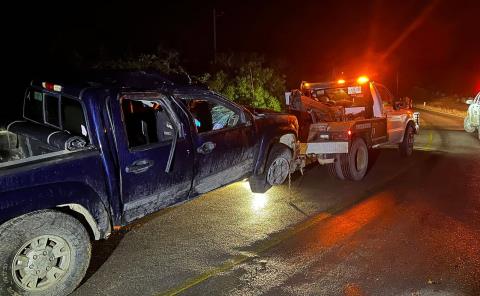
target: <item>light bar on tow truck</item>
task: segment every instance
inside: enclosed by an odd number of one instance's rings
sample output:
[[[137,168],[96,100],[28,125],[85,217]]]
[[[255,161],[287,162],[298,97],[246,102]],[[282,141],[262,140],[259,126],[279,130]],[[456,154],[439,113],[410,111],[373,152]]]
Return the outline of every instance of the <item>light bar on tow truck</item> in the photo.
[[[369,78],[366,76],[361,76],[357,79],[357,83],[360,84],[364,84],[368,82],[369,82]]]

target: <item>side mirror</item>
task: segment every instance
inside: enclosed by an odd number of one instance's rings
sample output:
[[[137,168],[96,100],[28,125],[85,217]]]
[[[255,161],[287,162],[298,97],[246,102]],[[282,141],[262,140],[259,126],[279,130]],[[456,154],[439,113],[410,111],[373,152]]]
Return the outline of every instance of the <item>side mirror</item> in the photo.
[[[466,104],[470,105],[473,104],[473,100],[471,99],[470,99],[466,101]]]
[[[398,110],[404,108],[405,108],[405,103],[402,101],[394,101],[394,110]]]

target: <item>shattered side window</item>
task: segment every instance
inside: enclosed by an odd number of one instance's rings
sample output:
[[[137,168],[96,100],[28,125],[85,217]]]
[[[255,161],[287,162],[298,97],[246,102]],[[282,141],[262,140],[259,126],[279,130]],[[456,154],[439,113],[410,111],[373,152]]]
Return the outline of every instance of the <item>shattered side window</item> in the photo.
[[[183,100],[188,109],[192,115],[198,132],[201,133],[235,127],[239,124],[240,118],[236,111],[216,102],[209,100],[199,98]]]
[[[235,116],[235,112],[221,105],[217,105],[212,108],[212,114],[213,130],[223,129],[229,125],[229,121],[231,118]]]

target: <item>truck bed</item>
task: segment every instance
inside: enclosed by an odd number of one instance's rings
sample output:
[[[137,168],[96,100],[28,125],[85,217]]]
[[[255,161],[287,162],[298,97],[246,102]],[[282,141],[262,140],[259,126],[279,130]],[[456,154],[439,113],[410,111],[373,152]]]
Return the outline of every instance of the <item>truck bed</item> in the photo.
[[[31,138],[22,135],[18,135],[3,129],[0,133],[0,168],[36,159],[44,158],[68,152],[45,144]]]

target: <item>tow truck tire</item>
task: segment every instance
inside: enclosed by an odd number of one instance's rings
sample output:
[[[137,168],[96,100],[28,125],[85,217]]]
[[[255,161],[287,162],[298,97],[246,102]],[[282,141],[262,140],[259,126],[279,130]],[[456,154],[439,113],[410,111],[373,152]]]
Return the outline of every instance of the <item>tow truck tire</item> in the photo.
[[[362,138],[355,138],[351,146],[349,153],[340,155],[340,162],[343,175],[347,179],[354,181],[358,181],[363,179],[366,174],[368,167],[369,155],[367,146],[365,142]]]
[[[91,247],[89,234],[83,225],[75,218],[67,214],[51,210],[42,210],[18,217],[0,225],[0,266],[1,270],[0,277],[0,295],[12,295],[43,296],[52,295],[61,296],[70,294],[82,280],[88,268],[91,255]]]
[[[292,159],[292,152],[286,145],[282,144],[275,144],[272,148],[269,154],[265,168],[262,174],[251,176],[249,180],[250,187],[252,192],[257,193],[264,193],[274,185],[279,185],[285,182],[288,177],[289,172]]]
[[[340,161],[340,157],[336,156],[335,159],[335,161],[336,162],[325,165],[327,166],[327,170],[330,176],[340,180],[345,180],[345,176],[343,174]]]
[[[470,119],[467,117],[465,117],[464,122],[464,130],[469,133],[473,133],[475,131],[475,127],[470,123]]]
[[[406,128],[402,143],[399,144],[399,148],[400,154],[403,157],[408,157],[412,155],[413,153],[414,140],[414,136],[415,132],[413,127],[410,123]]]

